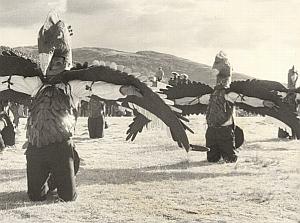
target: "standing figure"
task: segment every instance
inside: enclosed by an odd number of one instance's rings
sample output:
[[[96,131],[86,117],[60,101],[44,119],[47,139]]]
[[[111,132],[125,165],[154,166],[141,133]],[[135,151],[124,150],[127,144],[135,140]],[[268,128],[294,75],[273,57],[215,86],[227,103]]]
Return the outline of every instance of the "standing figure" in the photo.
[[[176,72],[172,72],[173,76],[173,77],[170,78],[168,84],[172,86],[176,86],[178,84],[179,78],[179,74]]]
[[[287,93],[284,99],[285,102],[290,109],[296,113],[298,112],[298,106],[297,93],[296,93],[292,91],[296,89],[296,85],[298,78],[298,74],[294,66],[290,69],[289,68],[288,77],[288,86],[287,86],[290,91]],[[286,138],[287,136],[291,139],[296,139],[296,133],[295,129],[291,128],[291,132],[292,134],[291,136],[284,130],[280,128],[279,128],[278,132],[278,136],[284,138]]]
[[[12,113],[14,118],[13,117],[13,122],[15,126],[15,128],[18,128],[19,124],[19,121],[21,116],[19,111],[20,109],[20,105],[16,103],[12,102],[10,102],[9,105],[9,109]]]
[[[186,74],[181,74],[180,77],[180,84],[188,84],[192,82],[189,80],[189,76]]]
[[[105,103],[96,98],[92,97],[91,98],[89,102],[89,110],[88,125],[88,129],[90,138],[103,138],[104,136],[105,120],[104,115]]]
[[[8,106],[8,102],[2,101],[0,101],[0,152],[4,150],[6,146],[11,146],[15,145],[15,130],[12,122],[8,114],[7,113]]]
[[[28,193],[29,197],[32,201],[41,201],[46,199],[47,192],[56,188],[59,198],[65,201],[71,201],[77,198],[75,179],[75,175],[79,167],[79,158],[75,150],[75,146],[71,138],[75,123],[75,118],[73,112],[76,108],[80,100],[85,98],[93,92],[92,90],[87,88],[87,82],[81,81],[71,81],[67,83],[55,80],[57,75],[71,68],[72,64],[72,56],[70,42],[70,34],[68,29],[62,21],[58,19],[57,14],[50,14],[39,32],[38,46],[39,52],[41,69],[45,78],[41,81],[38,77],[28,78],[19,78],[18,84],[23,85],[22,81],[26,83],[30,94],[33,98],[27,123],[27,132],[28,144],[26,152]],[[103,82],[101,83],[95,83],[93,89],[97,92],[109,98],[120,98],[127,94],[121,94],[120,86]],[[49,53],[48,45],[52,41],[59,41],[58,47]]]
[[[206,146],[211,149],[207,153],[207,160],[210,162],[217,162],[222,157],[225,162],[237,162],[237,156],[235,152],[236,147],[235,142],[234,103],[236,103],[239,98],[237,94],[233,92],[227,93],[227,89],[230,87],[232,75],[232,68],[225,53],[221,52],[216,55],[212,69],[217,73],[216,85],[209,99],[206,117],[208,127],[206,133]],[[243,102],[254,107],[266,107],[271,108],[275,106],[274,102],[261,100],[260,99],[243,97]]]
[[[159,67],[155,75],[155,76],[157,80],[158,81],[162,81],[164,76],[164,72],[162,68],[163,67]]]

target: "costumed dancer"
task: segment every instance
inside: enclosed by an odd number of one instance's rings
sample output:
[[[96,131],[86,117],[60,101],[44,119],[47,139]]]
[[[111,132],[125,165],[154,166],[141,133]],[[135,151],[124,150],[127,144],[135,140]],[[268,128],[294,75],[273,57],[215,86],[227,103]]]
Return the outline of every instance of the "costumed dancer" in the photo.
[[[89,102],[89,110],[88,125],[88,129],[90,138],[103,138],[104,136],[105,121],[104,116],[105,106],[104,102],[99,100],[100,99],[95,98],[92,96]]]
[[[225,53],[221,51],[216,56],[212,69],[217,72],[217,76],[216,85],[213,92],[210,97],[206,117],[208,127],[206,133],[206,146],[211,149],[207,153],[207,160],[210,162],[218,162],[222,157],[225,162],[235,162],[237,161],[234,130],[235,126],[234,119],[234,103],[243,100],[243,102],[254,107],[261,107],[265,106],[271,108],[275,106],[274,102],[248,97],[243,97],[243,99],[239,98],[239,95],[234,92],[226,93],[226,89],[230,87],[232,75],[232,68]]]
[[[237,162],[236,146],[234,142],[239,141],[240,146],[243,142],[243,134],[240,134],[242,137],[241,139],[235,139],[235,131],[237,127],[234,122],[234,117],[235,113],[234,108],[234,103],[242,103],[256,108],[261,107],[275,108],[275,103],[267,100],[262,100],[258,98],[243,96],[231,91],[229,87],[230,87],[232,75],[232,68],[225,53],[221,51],[216,55],[212,70],[213,68],[213,75],[217,75],[216,80],[216,85],[210,94],[206,94],[199,97],[186,97],[175,99],[175,104],[182,106],[190,106],[197,103],[207,105],[206,115],[206,119],[208,127],[205,134],[206,140],[206,146],[210,149],[207,152],[207,160],[210,162],[218,162],[222,157],[225,162]]]
[[[96,94],[108,99],[114,98],[123,98],[129,90],[133,95],[135,93],[133,88],[101,82],[96,82],[90,90],[86,88],[88,83],[84,81],[71,81],[67,83],[47,84],[47,82],[42,83],[38,77],[26,78],[20,78],[14,86],[28,84],[28,92],[32,95],[33,99],[27,123],[27,132],[28,144],[26,152],[28,193],[30,199],[34,201],[41,201],[46,199],[48,188],[52,189],[57,188],[58,197],[65,201],[71,201],[76,199],[77,195],[75,181],[75,174],[79,167],[79,158],[76,154],[74,143],[71,138],[75,120],[73,114],[73,110],[81,98],[85,98],[94,92]],[[70,34],[67,26],[58,18],[57,14],[50,13],[39,32],[38,46],[39,52],[41,69],[46,78],[45,80],[50,79],[65,70],[69,70],[72,65],[72,56],[70,42]],[[47,44],[51,34],[54,30],[58,32],[62,44],[51,53],[47,53]],[[54,23],[58,29],[51,30]],[[47,186],[47,181],[51,176],[50,180]]]
[[[1,101],[0,104],[0,152],[2,152],[7,146],[11,146],[15,145],[15,130],[12,122],[6,110],[8,109],[8,103],[3,101]]]

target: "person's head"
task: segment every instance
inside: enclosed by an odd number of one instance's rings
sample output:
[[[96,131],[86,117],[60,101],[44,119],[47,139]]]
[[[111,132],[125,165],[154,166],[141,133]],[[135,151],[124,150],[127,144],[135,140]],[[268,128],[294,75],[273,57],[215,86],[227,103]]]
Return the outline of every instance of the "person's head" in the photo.
[[[174,79],[179,77],[179,74],[176,72],[172,72]]]
[[[98,60],[93,60],[91,66],[100,66],[100,61]]]
[[[72,66],[72,58],[70,37],[72,34],[70,28],[66,26],[64,22],[60,20],[58,15],[55,11],[51,11],[48,15],[44,24],[39,30],[38,43],[38,49],[40,61],[40,67],[45,77],[49,74],[49,75],[53,75],[62,70],[69,70]],[[64,67],[64,69],[61,68]]]
[[[52,76],[60,73],[65,70],[66,65],[65,64],[65,58],[60,56],[53,56],[49,65],[47,73],[47,76]]]
[[[180,77],[181,79],[186,80],[188,79],[188,75],[186,74],[181,74]]]
[[[215,60],[213,66],[212,65],[213,73],[214,71],[217,75],[216,85],[220,85],[226,88],[231,84],[232,70],[232,68],[230,64],[226,54],[222,51],[221,51],[216,55]]]

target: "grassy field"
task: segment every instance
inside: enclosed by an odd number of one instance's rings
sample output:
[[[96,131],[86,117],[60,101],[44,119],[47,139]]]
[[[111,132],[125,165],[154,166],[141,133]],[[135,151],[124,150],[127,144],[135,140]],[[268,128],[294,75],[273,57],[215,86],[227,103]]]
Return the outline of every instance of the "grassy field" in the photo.
[[[56,195],[49,196],[46,202],[30,202],[26,193],[26,163],[24,152],[21,147],[25,140],[25,134],[24,125],[26,120],[22,118],[17,139],[16,148],[5,150],[0,156],[0,222],[152,222],[178,222],[182,223],[205,222],[273,222],[300,222],[300,154],[299,141],[277,140],[277,133],[278,123],[269,118],[257,117],[253,118],[238,118],[236,122],[244,129],[247,141],[239,151],[239,161],[235,164],[218,163],[214,164],[206,163],[206,153],[192,152],[188,154],[171,140],[165,130],[148,130],[138,135],[135,142],[125,142],[125,131],[132,118],[108,118],[109,127],[106,131],[104,139],[89,139],[87,129],[87,119],[80,117],[74,137],[78,151],[82,159],[82,164],[76,180],[79,197],[75,202],[64,203],[56,201]],[[188,135],[192,144],[204,144],[205,125],[203,117],[191,117],[190,126],[197,132],[193,135]]]

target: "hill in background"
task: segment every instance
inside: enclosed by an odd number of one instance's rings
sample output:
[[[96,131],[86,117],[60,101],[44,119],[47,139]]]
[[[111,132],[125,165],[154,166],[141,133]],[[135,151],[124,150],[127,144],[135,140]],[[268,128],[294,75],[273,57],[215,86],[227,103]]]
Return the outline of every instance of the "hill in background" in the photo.
[[[151,51],[139,51],[135,53],[129,52],[120,51],[112,49],[91,47],[85,47],[81,48],[77,48],[73,49],[73,60],[77,62],[83,63],[87,61],[90,64],[94,59],[112,62],[123,65],[131,68],[135,72],[139,72],[145,75],[153,75],[157,70],[160,66],[164,69],[166,79],[168,79],[172,76],[171,72],[175,71],[179,73],[179,74],[184,73],[188,74],[191,80],[195,81],[199,81],[207,84],[214,85],[216,80],[212,78],[211,73],[211,66],[199,63],[172,55]],[[23,52],[32,54],[37,56],[37,46],[29,46],[27,47],[17,47],[16,49],[23,51]],[[234,73],[233,80],[239,80],[252,79],[252,77],[242,74],[238,73]]]

